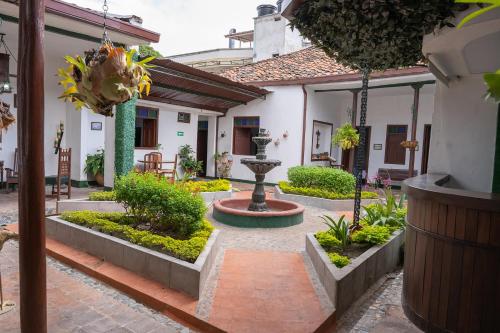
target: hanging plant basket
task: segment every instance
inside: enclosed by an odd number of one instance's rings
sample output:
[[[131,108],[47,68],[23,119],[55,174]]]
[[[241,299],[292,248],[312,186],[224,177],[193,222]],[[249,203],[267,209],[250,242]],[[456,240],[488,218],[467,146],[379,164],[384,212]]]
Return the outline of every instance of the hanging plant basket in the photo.
[[[15,119],[14,115],[10,112],[10,105],[1,101],[0,102],[0,130],[7,129],[13,123],[14,123]]]
[[[134,60],[136,50],[132,49],[128,51],[121,47],[114,47],[111,42],[105,41],[97,51],[93,50],[85,53],[85,58],[66,56],[65,60],[70,65],[67,69],[61,68],[57,72],[61,79],[60,83],[64,88],[64,92],[60,98],[73,103],[78,110],[87,107],[99,114],[106,116],[113,116],[113,106],[126,102],[138,94],[139,98],[144,93],[149,94],[151,79],[147,69],[154,66],[147,64],[156,57],[149,57],[139,61]]]
[[[344,150],[348,150],[353,148],[359,145],[360,137],[358,132],[351,124],[347,123],[341,126],[342,127],[337,128],[336,133],[332,140],[334,144],[340,147]]]
[[[415,149],[418,145],[418,141],[407,141],[405,140],[400,143],[402,147],[403,147],[407,149]]]

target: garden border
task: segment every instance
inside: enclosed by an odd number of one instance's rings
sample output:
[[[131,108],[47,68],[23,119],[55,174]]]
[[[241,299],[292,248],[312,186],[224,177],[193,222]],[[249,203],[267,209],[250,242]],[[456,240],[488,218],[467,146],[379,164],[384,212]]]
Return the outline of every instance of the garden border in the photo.
[[[386,243],[379,245],[375,245],[371,247],[357,258],[351,260],[350,264],[342,268],[337,268],[330,260],[326,252],[316,239],[313,233],[306,234],[306,251],[320,280],[335,308],[336,312],[338,318],[378,280],[384,275],[395,270],[400,262],[400,249],[404,242],[405,234],[404,230],[397,230]]]
[[[47,237],[88,253],[104,260],[162,284],[166,287],[180,291],[198,299],[205,286],[209,273],[214,265],[219,245],[219,230],[214,230],[208,240],[203,251],[194,263],[190,263],[159,252],[142,247],[121,239],[63,220],[57,216],[46,217],[46,229]]]
[[[126,212],[123,206],[115,201],[92,201],[87,198],[82,198],[80,199],[73,199],[61,200],[56,203],[57,207],[57,212],[59,213],[67,211],[78,211],[87,210],[103,212]],[[227,191],[207,192],[200,192],[200,194],[203,198],[206,204],[210,204],[214,201],[232,197],[232,189]]]
[[[335,200],[329,199],[310,196],[301,195],[284,193],[280,187],[277,184],[274,188],[275,198],[282,200],[292,201],[301,204],[305,206],[311,206],[323,209],[334,211],[348,211],[353,209],[354,205],[354,199],[343,199]],[[379,201],[379,199],[363,199],[361,202],[362,205],[368,205]]]

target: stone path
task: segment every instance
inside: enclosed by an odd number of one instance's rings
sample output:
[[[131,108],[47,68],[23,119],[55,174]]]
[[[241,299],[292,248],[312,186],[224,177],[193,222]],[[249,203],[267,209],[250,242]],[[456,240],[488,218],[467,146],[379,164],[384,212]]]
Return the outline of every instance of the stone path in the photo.
[[[47,264],[48,329],[50,333],[76,332],[81,333],[153,333],[190,332],[190,330],[171,320],[167,317],[136,302],[132,299],[98,281],[76,271],[48,257]],[[4,295],[8,299],[19,304],[19,278],[18,255],[18,243],[10,240],[4,247],[0,255]],[[20,333],[19,310],[19,305],[14,310],[0,317],[0,332],[5,333]]]

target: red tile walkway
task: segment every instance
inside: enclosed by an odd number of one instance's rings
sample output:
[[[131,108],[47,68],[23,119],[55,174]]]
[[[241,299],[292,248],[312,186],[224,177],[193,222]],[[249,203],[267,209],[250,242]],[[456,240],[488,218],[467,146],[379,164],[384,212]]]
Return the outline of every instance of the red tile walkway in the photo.
[[[300,333],[313,332],[328,316],[322,309],[320,302],[310,281],[302,257],[301,253],[294,253],[267,251],[251,251],[228,249],[225,252],[209,322],[231,333],[248,333],[273,332]]]

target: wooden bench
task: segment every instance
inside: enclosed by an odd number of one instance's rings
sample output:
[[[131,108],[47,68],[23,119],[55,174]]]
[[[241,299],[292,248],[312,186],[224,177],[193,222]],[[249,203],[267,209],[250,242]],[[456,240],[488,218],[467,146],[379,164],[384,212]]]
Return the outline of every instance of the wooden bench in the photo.
[[[400,182],[408,178],[410,178],[409,175],[409,170],[407,169],[395,169],[379,168],[378,172],[378,176],[385,180],[389,179],[394,182]],[[417,176],[419,171],[415,170],[413,172],[413,176]]]

